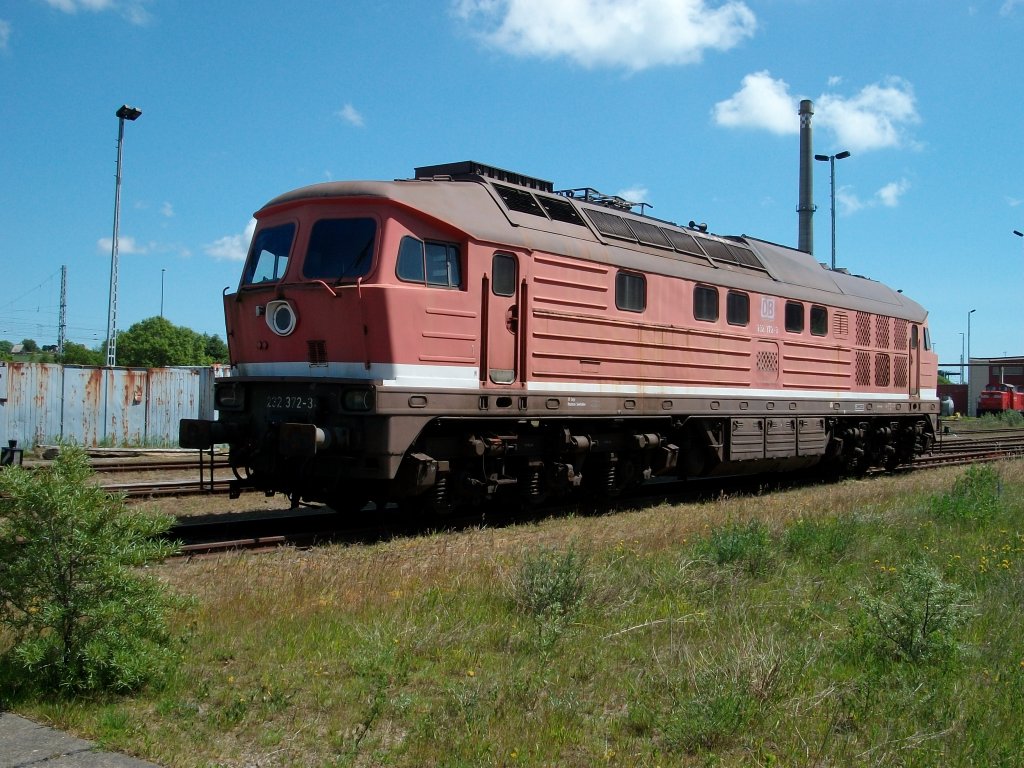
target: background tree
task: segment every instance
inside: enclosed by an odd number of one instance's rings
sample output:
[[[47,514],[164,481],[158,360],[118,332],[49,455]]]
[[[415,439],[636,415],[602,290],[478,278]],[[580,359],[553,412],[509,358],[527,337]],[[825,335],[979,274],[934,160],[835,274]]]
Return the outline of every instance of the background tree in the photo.
[[[103,351],[89,349],[83,345],[73,342],[65,342],[63,357],[60,362],[69,365],[102,366],[105,360],[105,355]]]
[[[10,354],[13,344],[11,341],[5,339],[0,341],[0,354]]]
[[[117,361],[119,365],[139,367],[151,367],[205,365],[209,363],[204,337],[191,329],[174,325],[164,317],[152,317],[134,324],[117,337]]]
[[[229,361],[228,348],[225,342],[216,334],[214,335],[204,335],[205,353],[209,363],[226,363]]]
[[[34,353],[39,351],[38,345],[36,341],[32,339],[27,338],[22,340],[23,351],[27,353]]]

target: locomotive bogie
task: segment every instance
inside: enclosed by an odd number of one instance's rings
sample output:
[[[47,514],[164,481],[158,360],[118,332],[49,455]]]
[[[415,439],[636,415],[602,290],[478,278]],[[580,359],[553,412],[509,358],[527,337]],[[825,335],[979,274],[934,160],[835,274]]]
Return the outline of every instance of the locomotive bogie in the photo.
[[[526,503],[577,491],[614,495],[654,476],[697,476],[824,467],[855,473],[903,464],[928,447],[938,414],[936,356],[930,347],[923,308],[879,283],[825,269],[804,253],[748,237],[723,238],[630,213],[624,206],[552,193],[546,182],[469,164],[473,171],[404,182],[355,182],[321,185],[285,194],[257,213],[258,226],[239,289],[224,299],[233,372],[216,386],[217,421],[182,422],[181,444],[196,448],[226,441],[237,476],[235,491],[248,487],[352,508],[367,500],[420,504],[438,510],[505,496]]]

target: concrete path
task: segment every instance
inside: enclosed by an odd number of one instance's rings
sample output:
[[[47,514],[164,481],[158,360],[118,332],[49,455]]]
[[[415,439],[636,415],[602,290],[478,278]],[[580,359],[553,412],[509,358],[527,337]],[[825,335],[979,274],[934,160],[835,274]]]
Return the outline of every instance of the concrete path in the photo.
[[[0,768],[158,768],[154,764],[123,755],[99,751],[93,743],[77,738],[10,713],[0,713]]]

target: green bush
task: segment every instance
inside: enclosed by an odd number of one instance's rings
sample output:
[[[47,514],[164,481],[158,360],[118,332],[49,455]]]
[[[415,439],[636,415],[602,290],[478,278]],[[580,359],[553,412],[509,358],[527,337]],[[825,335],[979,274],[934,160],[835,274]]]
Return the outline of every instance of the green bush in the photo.
[[[736,734],[748,725],[757,710],[757,702],[744,687],[730,680],[703,681],[707,690],[702,690],[699,695],[683,696],[669,711],[657,714],[655,721],[665,743],[671,749],[694,753],[704,750],[712,750],[728,746]]]
[[[783,547],[788,554],[816,561],[833,562],[843,556],[855,541],[860,528],[860,521],[853,514],[819,520],[809,519],[800,519],[787,526],[783,538]]]
[[[952,488],[949,492],[933,497],[930,503],[930,509],[936,517],[946,520],[989,520],[997,514],[1001,507],[1002,482],[998,472],[989,465],[970,466],[954,483]]]
[[[169,634],[165,618],[174,601],[160,581],[139,571],[137,567],[172,554],[175,547],[157,537],[174,522],[170,517],[157,518],[130,511],[121,497],[110,495],[88,481],[92,472],[83,449],[64,445],[51,467],[32,470],[13,466],[0,471],[0,624],[9,631],[3,660],[12,688],[36,688],[59,693],[134,689],[147,682],[169,657]]]
[[[985,428],[999,428],[1010,427],[1014,428],[1024,426],[1024,415],[1017,411],[1010,410],[997,413],[990,413],[978,418],[978,424]]]
[[[970,604],[964,591],[957,585],[945,582],[936,568],[925,561],[916,561],[901,569],[888,570],[868,589],[857,589],[856,593],[862,613],[854,618],[854,624],[869,650],[880,656],[913,663],[954,658],[959,650],[954,633],[970,619]]]
[[[713,531],[699,549],[717,565],[738,564],[751,574],[760,574],[766,571],[771,561],[771,539],[767,527],[761,521],[753,520],[744,525],[732,523]]]
[[[574,548],[564,551],[542,550],[525,556],[512,585],[513,599],[517,606],[535,618],[560,620],[571,617],[581,606],[588,591],[585,572],[586,560]]]

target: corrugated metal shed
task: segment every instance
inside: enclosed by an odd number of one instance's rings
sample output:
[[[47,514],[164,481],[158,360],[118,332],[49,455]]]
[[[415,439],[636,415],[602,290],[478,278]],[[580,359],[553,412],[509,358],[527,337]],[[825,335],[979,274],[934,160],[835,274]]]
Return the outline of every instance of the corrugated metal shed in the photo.
[[[0,363],[0,445],[15,439],[22,448],[64,440],[88,446],[108,445],[127,446],[177,446],[179,419],[184,418],[213,418],[213,385],[215,376],[228,375],[226,367],[181,367],[146,369],[81,367],[39,363]]]

